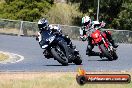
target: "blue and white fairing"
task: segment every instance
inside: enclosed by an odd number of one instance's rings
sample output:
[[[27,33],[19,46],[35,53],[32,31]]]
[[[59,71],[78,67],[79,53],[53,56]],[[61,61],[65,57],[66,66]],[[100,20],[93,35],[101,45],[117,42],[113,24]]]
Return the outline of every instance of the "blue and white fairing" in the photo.
[[[41,47],[44,49],[47,47],[48,47],[49,44],[53,42],[52,41],[55,39],[55,35],[52,34],[50,30],[46,30],[41,33],[41,38],[42,38],[40,42]]]

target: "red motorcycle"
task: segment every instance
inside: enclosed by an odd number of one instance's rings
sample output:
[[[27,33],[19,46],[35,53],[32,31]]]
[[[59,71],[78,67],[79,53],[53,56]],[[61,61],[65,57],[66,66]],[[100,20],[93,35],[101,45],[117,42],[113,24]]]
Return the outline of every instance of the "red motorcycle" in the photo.
[[[92,44],[93,44],[99,47],[99,49],[101,52],[102,53],[103,53],[106,58],[108,58],[109,61],[116,60],[118,57],[116,53],[116,49],[114,48],[113,47],[110,42],[109,42],[105,33],[100,31],[99,29],[94,29],[96,30],[92,31],[91,36],[93,40],[92,39]]]

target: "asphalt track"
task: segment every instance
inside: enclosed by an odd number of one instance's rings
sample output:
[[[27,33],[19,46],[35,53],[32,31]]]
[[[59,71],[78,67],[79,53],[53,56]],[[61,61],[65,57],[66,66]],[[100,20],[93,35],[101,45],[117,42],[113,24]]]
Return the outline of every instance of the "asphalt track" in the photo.
[[[40,48],[38,42],[34,39],[36,38],[30,37],[13,36],[5,35],[0,35],[0,51],[4,51],[14,53],[20,54],[20,55],[24,56],[24,60],[20,61],[21,62],[14,63],[0,64],[0,71],[60,71],[58,72],[65,71],[77,71],[78,66],[71,63],[69,66],[63,66],[55,60],[51,58],[52,59],[48,59],[44,58],[43,53],[42,55],[43,50]],[[82,65],[83,68],[88,71],[125,71],[132,71],[132,44],[119,44],[119,46],[117,50],[117,53],[119,57],[118,60],[114,61],[106,61],[105,58],[103,60],[98,57],[89,57],[85,55],[86,45],[87,47],[87,42],[77,41],[73,41],[73,44],[75,44],[78,50],[79,50],[82,57],[83,62]],[[94,50],[97,50],[97,48],[96,46]]]

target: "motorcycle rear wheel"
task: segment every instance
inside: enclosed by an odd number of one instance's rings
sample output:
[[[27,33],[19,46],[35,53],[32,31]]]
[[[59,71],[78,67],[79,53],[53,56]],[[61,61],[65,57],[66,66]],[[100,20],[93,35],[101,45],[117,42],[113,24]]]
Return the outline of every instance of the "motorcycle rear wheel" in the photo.
[[[81,65],[82,62],[81,57],[79,54],[78,56],[75,56],[77,57],[73,60],[73,64],[74,63],[77,65]]]

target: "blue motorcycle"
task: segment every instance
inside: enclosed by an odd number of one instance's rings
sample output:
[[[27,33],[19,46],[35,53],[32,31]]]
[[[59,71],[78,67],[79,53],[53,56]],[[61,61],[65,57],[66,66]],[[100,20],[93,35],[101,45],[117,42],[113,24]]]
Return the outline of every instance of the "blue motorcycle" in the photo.
[[[80,65],[82,62],[81,57],[79,53],[79,51],[77,51],[77,50],[70,47],[67,43],[67,42],[63,37],[63,36],[56,33],[52,33],[50,30],[46,30],[41,33],[41,38],[39,40],[40,42],[39,43],[42,49],[44,49],[43,55],[44,53],[45,58],[50,59],[48,58],[53,58],[63,65],[66,66],[69,64],[67,63],[72,63],[72,62],[76,64],[76,65]]]

